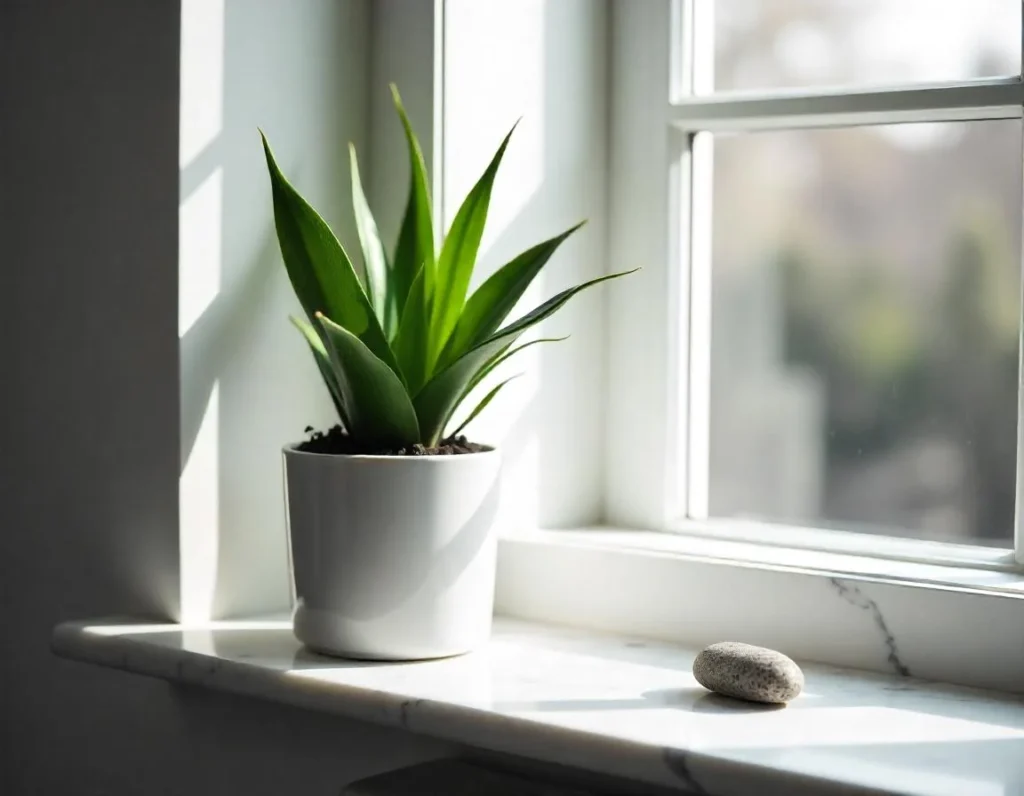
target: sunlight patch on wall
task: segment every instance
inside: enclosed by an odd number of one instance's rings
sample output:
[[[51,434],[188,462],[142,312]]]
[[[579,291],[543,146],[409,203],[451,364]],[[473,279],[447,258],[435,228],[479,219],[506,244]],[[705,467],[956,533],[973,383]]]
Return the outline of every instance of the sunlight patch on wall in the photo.
[[[215,300],[220,291],[222,272],[222,227],[223,171],[219,166],[187,198],[183,198],[179,211],[179,337],[183,337]]]
[[[179,267],[178,288],[179,338],[183,338],[209,311],[222,289],[224,171],[216,147],[222,136],[224,122],[225,0],[181,0],[180,114],[179,119]],[[183,463],[179,482],[181,597],[181,621],[204,621],[210,618],[217,582],[220,501],[219,464],[219,384],[213,380],[208,396],[199,395],[196,410],[205,406],[196,439]],[[194,386],[185,381],[199,376],[186,368],[182,371],[183,388]]]
[[[544,181],[545,162],[544,129],[545,93],[545,28],[546,4],[544,0],[521,0],[515,4],[481,3],[474,0],[452,0],[445,5],[446,45],[444,113],[444,196],[443,223],[447,229],[460,204],[490,160],[504,136],[519,117],[523,117],[507,151],[493,191],[487,225],[481,247],[485,266],[474,276],[477,284],[499,263],[490,261],[486,253],[522,212]]]
[[[181,582],[181,618],[182,623],[209,621],[217,583],[220,503],[219,496],[219,386],[214,384],[197,437],[188,460],[185,464],[179,483]]]
[[[224,26],[225,15],[224,0],[181,0],[180,132],[179,155],[179,168],[185,168],[219,137],[223,126]]]

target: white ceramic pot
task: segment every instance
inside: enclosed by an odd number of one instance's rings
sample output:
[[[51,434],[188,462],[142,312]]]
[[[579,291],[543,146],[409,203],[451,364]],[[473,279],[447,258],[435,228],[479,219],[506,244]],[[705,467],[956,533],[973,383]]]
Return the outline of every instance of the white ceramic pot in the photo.
[[[499,504],[500,454],[496,451],[446,456],[363,456],[329,455],[301,452],[293,445],[284,448],[287,514],[294,599],[293,627],[297,639],[313,650],[343,657],[386,660],[409,660],[451,656],[469,651],[488,639],[491,624],[495,567],[495,527]]]

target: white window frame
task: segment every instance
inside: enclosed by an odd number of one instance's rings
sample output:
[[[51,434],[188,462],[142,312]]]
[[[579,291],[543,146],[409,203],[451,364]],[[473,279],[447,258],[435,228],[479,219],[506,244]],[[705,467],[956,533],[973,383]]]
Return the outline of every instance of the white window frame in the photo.
[[[619,103],[613,112],[614,146],[618,155],[615,193],[645,206],[642,219],[627,206],[613,208],[612,261],[633,261],[641,240],[662,241],[659,249],[641,260],[649,270],[643,291],[613,296],[611,371],[617,374],[643,349],[644,377],[612,383],[614,407],[629,407],[628,417],[666,418],[659,446],[654,427],[646,429],[653,449],[661,448],[660,466],[637,460],[615,437],[610,467],[610,517],[616,525],[654,528],[773,546],[819,549],[888,559],[957,564],[1012,571],[1024,565],[1024,536],[1019,509],[1024,493],[1019,476],[1014,554],[1005,550],[727,520],[708,520],[708,490],[711,267],[709,202],[693,200],[711,194],[711,140],[702,133],[835,127],[884,123],[1022,119],[1024,84],[1019,77],[863,88],[710,93],[711,62],[713,55],[713,3],[703,0],[670,0],[632,5],[615,30],[618,55],[612,75]],[[643,346],[634,330],[642,312],[652,315],[641,331],[649,343]],[[1022,427],[1018,422],[1018,462],[1022,462]],[[652,128],[665,136],[652,147]]]
[[[689,147],[694,131],[849,125],[868,122],[1022,118],[1024,87],[1019,79],[968,81],[914,87],[685,96],[695,77],[673,50],[672,30],[698,30],[704,0],[615,0],[611,5],[610,221],[609,264],[644,266],[642,274],[607,291],[608,350],[606,528],[524,533],[501,541],[496,605],[503,612],[532,619],[642,634],[700,645],[731,638],[775,647],[799,658],[962,684],[1024,693],[1024,559],[1003,550],[772,525],[767,539],[764,525],[734,521],[680,521],[688,512],[686,489],[706,479],[681,452],[708,445],[693,419],[707,416],[706,398],[691,375],[703,371],[707,385],[709,322],[707,315],[708,241],[693,237],[691,219],[693,185],[706,177],[707,163]],[[1021,485],[1018,466],[1017,550],[1021,548]]]

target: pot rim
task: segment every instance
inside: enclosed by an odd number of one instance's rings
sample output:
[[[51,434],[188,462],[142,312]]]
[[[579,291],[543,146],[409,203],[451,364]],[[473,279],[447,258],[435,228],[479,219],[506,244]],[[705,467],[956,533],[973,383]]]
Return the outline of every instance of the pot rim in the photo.
[[[286,456],[307,457],[329,460],[356,460],[396,462],[405,461],[411,462],[418,461],[456,461],[479,457],[488,457],[500,454],[497,446],[487,446],[486,450],[471,453],[451,454],[432,454],[417,456],[373,454],[345,454],[323,453],[298,450],[298,446],[303,442],[294,442],[283,445],[282,451]]]

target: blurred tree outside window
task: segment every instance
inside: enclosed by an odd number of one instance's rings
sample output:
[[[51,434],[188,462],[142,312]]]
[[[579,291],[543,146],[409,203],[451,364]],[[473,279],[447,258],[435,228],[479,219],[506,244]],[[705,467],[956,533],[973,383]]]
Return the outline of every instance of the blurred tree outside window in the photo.
[[[712,211],[712,345],[709,511],[715,517],[739,517],[1009,547],[1013,536],[1020,308],[1022,128],[1019,119],[758,132],[715,136]],[[872,84],[1017,75],[1020,61],[1020,3],[1005,0],[932,2],[865,0],[722,0],[715,4],[715,90]]]

